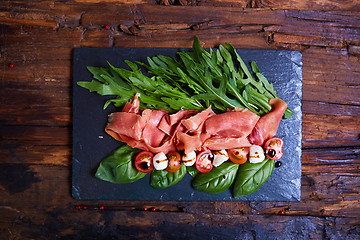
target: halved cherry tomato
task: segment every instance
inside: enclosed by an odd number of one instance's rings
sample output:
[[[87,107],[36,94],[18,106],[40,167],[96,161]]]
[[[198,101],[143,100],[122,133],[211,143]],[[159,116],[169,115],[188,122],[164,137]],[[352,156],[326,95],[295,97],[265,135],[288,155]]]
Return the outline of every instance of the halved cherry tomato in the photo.
[[[137,170],[143,173],[148,173],[152,171],[154,167],[153,164],[153,155],[151,152],[147,151],[142,151],[136,156],[135,161],[135,166]]]
[[[213,167],[212,161],[213,159],[213,155],[210,150],[204,150],[198,154],[196,159],[195,166],[198,171],[202,173],[206,173],[210,171]]]
[[[248,157],[249,149],[248,147],[243,147],[241,148],[229,149],[228,152],[229,159],[234,163],[239,164],[243,164],[247,161]]]
[[[168,168],[167,166],[166,171],[170,173],[175,172],[179,170],[181,166],[181,158],[180,154],[176,152],[171,152],[173,153],[169,153],[167,157],[168,157]]]
[[[265,153],[268,158],[274,160],[278,160],[282,157],[283,153],[283,145],[284,143],[282,139],[278,137],[274,137],[266,141],[266,142],[264,146]]]

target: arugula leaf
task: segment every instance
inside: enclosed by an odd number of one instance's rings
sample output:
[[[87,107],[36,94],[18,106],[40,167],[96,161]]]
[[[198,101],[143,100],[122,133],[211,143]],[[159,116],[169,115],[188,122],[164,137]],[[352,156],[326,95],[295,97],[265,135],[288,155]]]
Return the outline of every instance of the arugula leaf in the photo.
[[[262,84],[267,91],[264,91],[265,94],[269,99],[274,98],[278,98],[278,97],[275,90],[273,88],[273,84],[268,82],[268,81],[261,73],[255,62],[251,62],[252,71],[254,72],[256,76]],[[293,114],[292,110],[288,107],[285,112],[283,117],[286,119],[290,118]]]
[[[79,82],[78,85],[84,88],[86,88],[90,90],[90,92],[94,92],[94,91],[101,95],[116,95],[117,92],[110,86],[105,84],[103,84],[97,81],[93,80],[90,82]]]
[[[213,102],[220,102],[225,107],[220,109],[214,109],[224,111],[228,108],[233,108],[243,106],[237,100],[231,99],[226,95],[227,93],[226,89],[227,81],[221,81],[217,78],[213,78],[211,75],[211,70],[207,67],[201,66],[197,63],[187,53],[179,53],[180,57],[184,63],[185,71],[188,72],[190,77],[204,89],[205,89],[206,93],[203,93],[202,96],[211,95],[205,98],[209,100],[212,99],[214,100],[210,101],[211,106]],[[215,86],[215,83],[219,83],[218,87]],[[217,71],[216,75],[220,74]],[[200,55],[203,57],[206,55]],[[217,105],[219,104],[214,104]]]
[[[140,93],[140,103],[142,108],[161,109],[170,111],[174,111],[182,109],[201,109],[203,108],[199,101],[191,98],[189,94],[182,92],[168,84],[159,77],[153,77],[149,78],[142,74],[135,64],[128,61],[127,62],[132,71],[113,67],[110,63],[110,68],[101,68],[89,67],[94,77],[99,81],[92,80],[91,82],[81,81],[77,83],[80,86],[86,88],[91,92],[96,92],[101,95],[115,95],[115,98],[109,100],[105,103],[104,108],[113,103],[118,107],[133,98],[136,93]]]
[[[182,68],[177,68],[177,70],[181,77],[187,84],[189,88],[193,89],[195,94],[198,94],[206,92],[206,90],[200,85],[194,81],[184,73],[181,69]]]
[[[268,82],[268,81],[261,73],[258,67],[257,68],[257,64],[253,61],[254,62],[251,62],[252,71],[254,72],[256,76],[268,92],[272,98],[277,98],[277,95],[274,89],[273,88],[273,84]]]
[[[87,67],[93,75],[93,80],[89,82],[78,82],[79,86],[86,88],[90,91],[103,95],[114,95],[114,98],[106,101],[104,108],[111,104],[120,107],[132,98],[136,93],[140,93],[140,108],[161,109],[173,112],[183,109],[205,109],[211,106],[214,110],[221,111],[236,107],[247,108],[259,115],[265,114],[272,110],[268,100],[277,96],[272,84],[262,75],[255,62],[250,63],[254,78],[245,63],[232,45],[228,43],[219,46],[217,50],[205,50],[201,45],[199,40],[195,35],[193,43],[193,51],[183,52],[177,52],[179,59],[160,55],[147,58],[147,63],[125,61],[131,70],[113,67],[109,62],[110,68]],[[144,75],[138,65],[146,68],[148,73],[153,75],[149,77]],[[293,112],[288,107],[283,118],[290,118]]]

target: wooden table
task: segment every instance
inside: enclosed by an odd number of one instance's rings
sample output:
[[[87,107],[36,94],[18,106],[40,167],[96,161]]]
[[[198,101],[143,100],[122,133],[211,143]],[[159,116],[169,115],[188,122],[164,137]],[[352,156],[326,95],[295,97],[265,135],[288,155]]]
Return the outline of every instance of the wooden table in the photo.
[[[0,239],[247,239],[360,239],[360,234],[360,67],[360,4],[359,0],[347,1],[308,1],[296,0],[287,2],[278,0],[151,0],[78,0],[60,1],[49,0],[45,1],[1,1],[0,6],[1,106],[0,110],[1,132],[0,159]],[[214,47],[227,41],[237,48],[280,49],[300,50],[303,55],[303,113],[302,198],[300,202],[209,202],[77,201],[71,197],[71,171],[72,117],[71,98],[72,76],[72,49],[78,47],[191,47],[194,34],[198,36],[205,47]]]

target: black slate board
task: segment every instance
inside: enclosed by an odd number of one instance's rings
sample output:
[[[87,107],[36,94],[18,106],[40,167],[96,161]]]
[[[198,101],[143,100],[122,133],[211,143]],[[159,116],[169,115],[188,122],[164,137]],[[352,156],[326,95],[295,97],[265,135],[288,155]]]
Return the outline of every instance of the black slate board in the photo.
[[[112,106],[104,110],[103,106],[107,98],[91,92],[77,85],[77,81],[89,81],[93,78],[85,66],[107,67],[107,62],[117,67],[128,68],[123,60],[138,61],[146,62],[146,57],[160,54],[172,57],[179,51],[184,49],[166,48],[75,48],[73,55],[73,146],[72,169],[72,194],[75,199],[88,200],[144,200],[185,201],[300,201],[301,175],[301,159],[302,117],[301,107],[302,91],[302,54],[297,51],[275,50],[257,50],[243,49],[238,51],[245,63],[256,62],[260,70],[267,79],[273,83],[279,97],[285,100],[294,113],[291,119],[281,120],[277,135],[285,140],[284,155],[281,160],[283,164],[280,168],[276,168],[267,182],[261,186],[259,190],[247,196],[235,199],[231,196],[231,189],[219,194],[210,194],[197,191],[191,188],[191,177],[187,174],[178,184],[166,189],[154,189],[149,184],[150,173],[144,178],[136,182],[128,184],[115,184],[96,179],[94,174],[101,160],[121,144],[113,139],[104,132],[108,114],[116,110]]]

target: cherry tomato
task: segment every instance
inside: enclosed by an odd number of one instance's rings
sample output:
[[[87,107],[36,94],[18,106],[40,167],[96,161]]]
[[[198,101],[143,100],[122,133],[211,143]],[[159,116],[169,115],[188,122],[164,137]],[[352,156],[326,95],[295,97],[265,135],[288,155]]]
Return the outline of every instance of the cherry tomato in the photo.
[[[147,151],[142,151],[136,156],[135,161],[135,166],[137,170],[143,173],[148,173],[152,171],[154,167],[153,164],[153,155],[151,152]]]
[[[175,172],[179,170],[181,166],[181,158],[180,154],[176,152],[171,152],[173,153],[169,153],[167,157],[168,157],[168,168],[167,166],[166,171],[170,173]]]
[[[239,164],[243,164],[247,161],[248,157],[249,149],[248,147],[243,147],[241,148],[229,149],[228,152],[229,159],[234,163]]]
[[[196,169],[200,172],[202,173],[206,173],[210,171],[213,167],[212,161],[213,159],[213,155],[210,150],[207,150],[200,152],[197,156],[195,164]]]
[[[268,140],[267,140],[264,146],[265,153],[268,158],[274,160],[278,160],[282,157],[283,153],[283,145],[284,143],[282,139],[278,137],[274,137]]]

